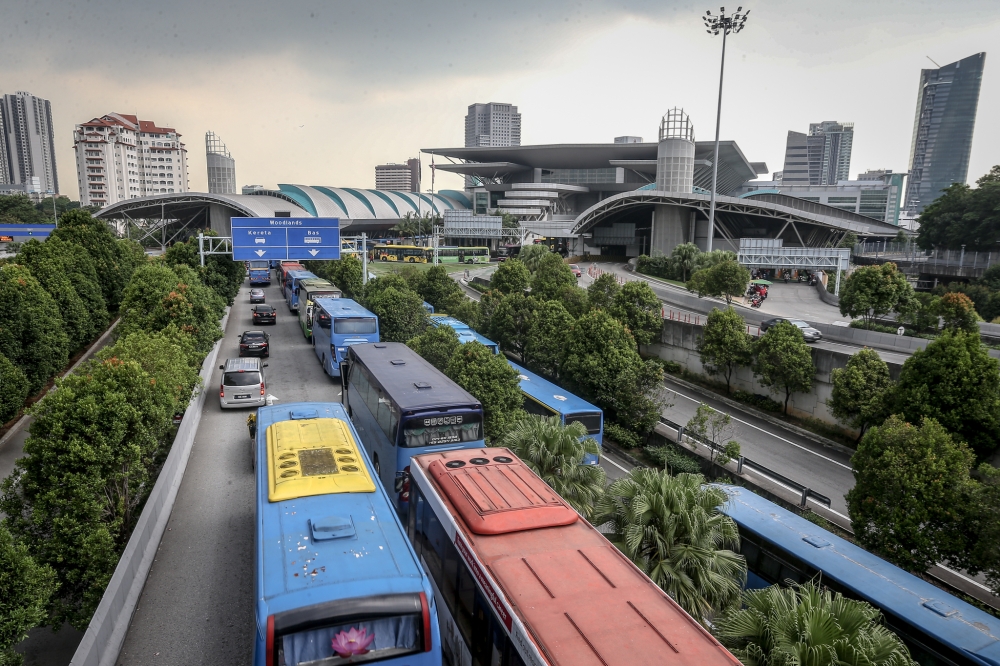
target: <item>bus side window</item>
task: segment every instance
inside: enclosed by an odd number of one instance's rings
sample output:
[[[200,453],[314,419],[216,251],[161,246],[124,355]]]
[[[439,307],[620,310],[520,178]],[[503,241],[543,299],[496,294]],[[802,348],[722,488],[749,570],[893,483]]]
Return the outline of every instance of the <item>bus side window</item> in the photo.
[[[395,428],[396,422],[394,406],[388,398],[384,397],[380,397],[378,403],[377,421],[384,434],[394,447],[396,443],[396,437]]]
[[[531,398],[525,395],[523,407],[527,413],[546,418],[558,415],[557,414],[545,406]]]
[[[377,423],[377,418],[379,406],[379,400],[381,392],[380,388],[376,384],[371,384],[366,399],[366,404],[373,418]]]
[[[356,390],[351,398],[359,404],[367,402],[367,398],[370,388],[367,370],[362,366],[357,366],[351,373],[351,377],[355,384]]]

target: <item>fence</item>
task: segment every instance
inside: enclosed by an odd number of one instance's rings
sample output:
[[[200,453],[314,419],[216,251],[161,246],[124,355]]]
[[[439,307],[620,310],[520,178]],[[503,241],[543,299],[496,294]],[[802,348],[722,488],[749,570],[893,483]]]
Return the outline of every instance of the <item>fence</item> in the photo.
[[[856,245],[853,252],[855,256],[918,264],[928,269],[951,268],[985,269],[996,263],[1000,263],[1000,251],[976,251],[936,249],[929,251],[922,250],[912,242],[867,241]]]

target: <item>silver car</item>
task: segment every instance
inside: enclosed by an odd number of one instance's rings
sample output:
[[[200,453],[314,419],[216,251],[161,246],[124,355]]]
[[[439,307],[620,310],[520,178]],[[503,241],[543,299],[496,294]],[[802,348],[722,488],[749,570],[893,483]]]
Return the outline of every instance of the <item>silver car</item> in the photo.
[[[224,409],[232,408],[255,407],[265,406],[266,396],[266,385],[264,371],[268,364],[263,362],[258,358],[238,358],[228,360],[219,367],[223,372],[220,388],[220,407]]]
[[[822,333],[808,324],[808,323],[802,320],[788,319],[779,317],[767,320],[761,323],[760,328],[761,332],[765,332],[771,327],[781,322],[787,322],[795,326],[800,329],[806,342],[816,342],[822,339]]]

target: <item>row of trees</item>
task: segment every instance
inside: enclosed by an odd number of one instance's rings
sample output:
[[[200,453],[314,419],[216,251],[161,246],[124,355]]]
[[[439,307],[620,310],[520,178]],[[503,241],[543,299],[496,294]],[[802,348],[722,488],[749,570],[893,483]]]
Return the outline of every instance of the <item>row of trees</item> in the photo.
[[[184,411],[199,380],[198,373],[206,353],[223,334],[219,324],[233,286],[219,276],[243,277],[243,266],[235,261],[211,271],[187,264],[181,247],[160,260],[140,262],[115,298],[121,320],[116,330],[116,341],[68,376],[30,410],[33,419],[22,457],[0,488],[0,510],[5,515],[0,534],[0,649],[6,662],[19,659],[10,649],[32,627],[44,623],[57,628],[66,622],[83,631],[96,609],[169,450],[175,433],[172,416]]]
[[[957,250],[964,246],[970,251],[996,251],[996,241],[1000,236],[1000,217],[997,213],[1000,208],[1000,164],[976,181],[978,187],[972,188],[964,183],[956,183],[945,189],[943,194],[930,204],[920,215],[920,226],[917,237],[917,244],[924,249],[943,248]]]

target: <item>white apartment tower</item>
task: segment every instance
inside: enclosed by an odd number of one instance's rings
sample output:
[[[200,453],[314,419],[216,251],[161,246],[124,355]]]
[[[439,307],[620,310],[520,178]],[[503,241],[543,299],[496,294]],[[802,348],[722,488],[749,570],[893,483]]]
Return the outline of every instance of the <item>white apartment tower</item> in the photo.
[[[493,103],[483,104],[477,103],[469,106],[467,115],[465,119],[465,147],[505,147],[521,145],[521,116],[518,112],[516,106],[504,103]]]
[[[140,120],[134,115],[111,113],[74,127],[74,139],[81,206],[107,206],[123,200],[166,193],[188,192],[187,151],[175,129],[158,127],[154,121]]]
[[[26,192],[46,193],[50,192],[59,193],[54,147],[51,106],[48,100],[21,91],[14,94],[0,96],[0,183],[23,185]]]

